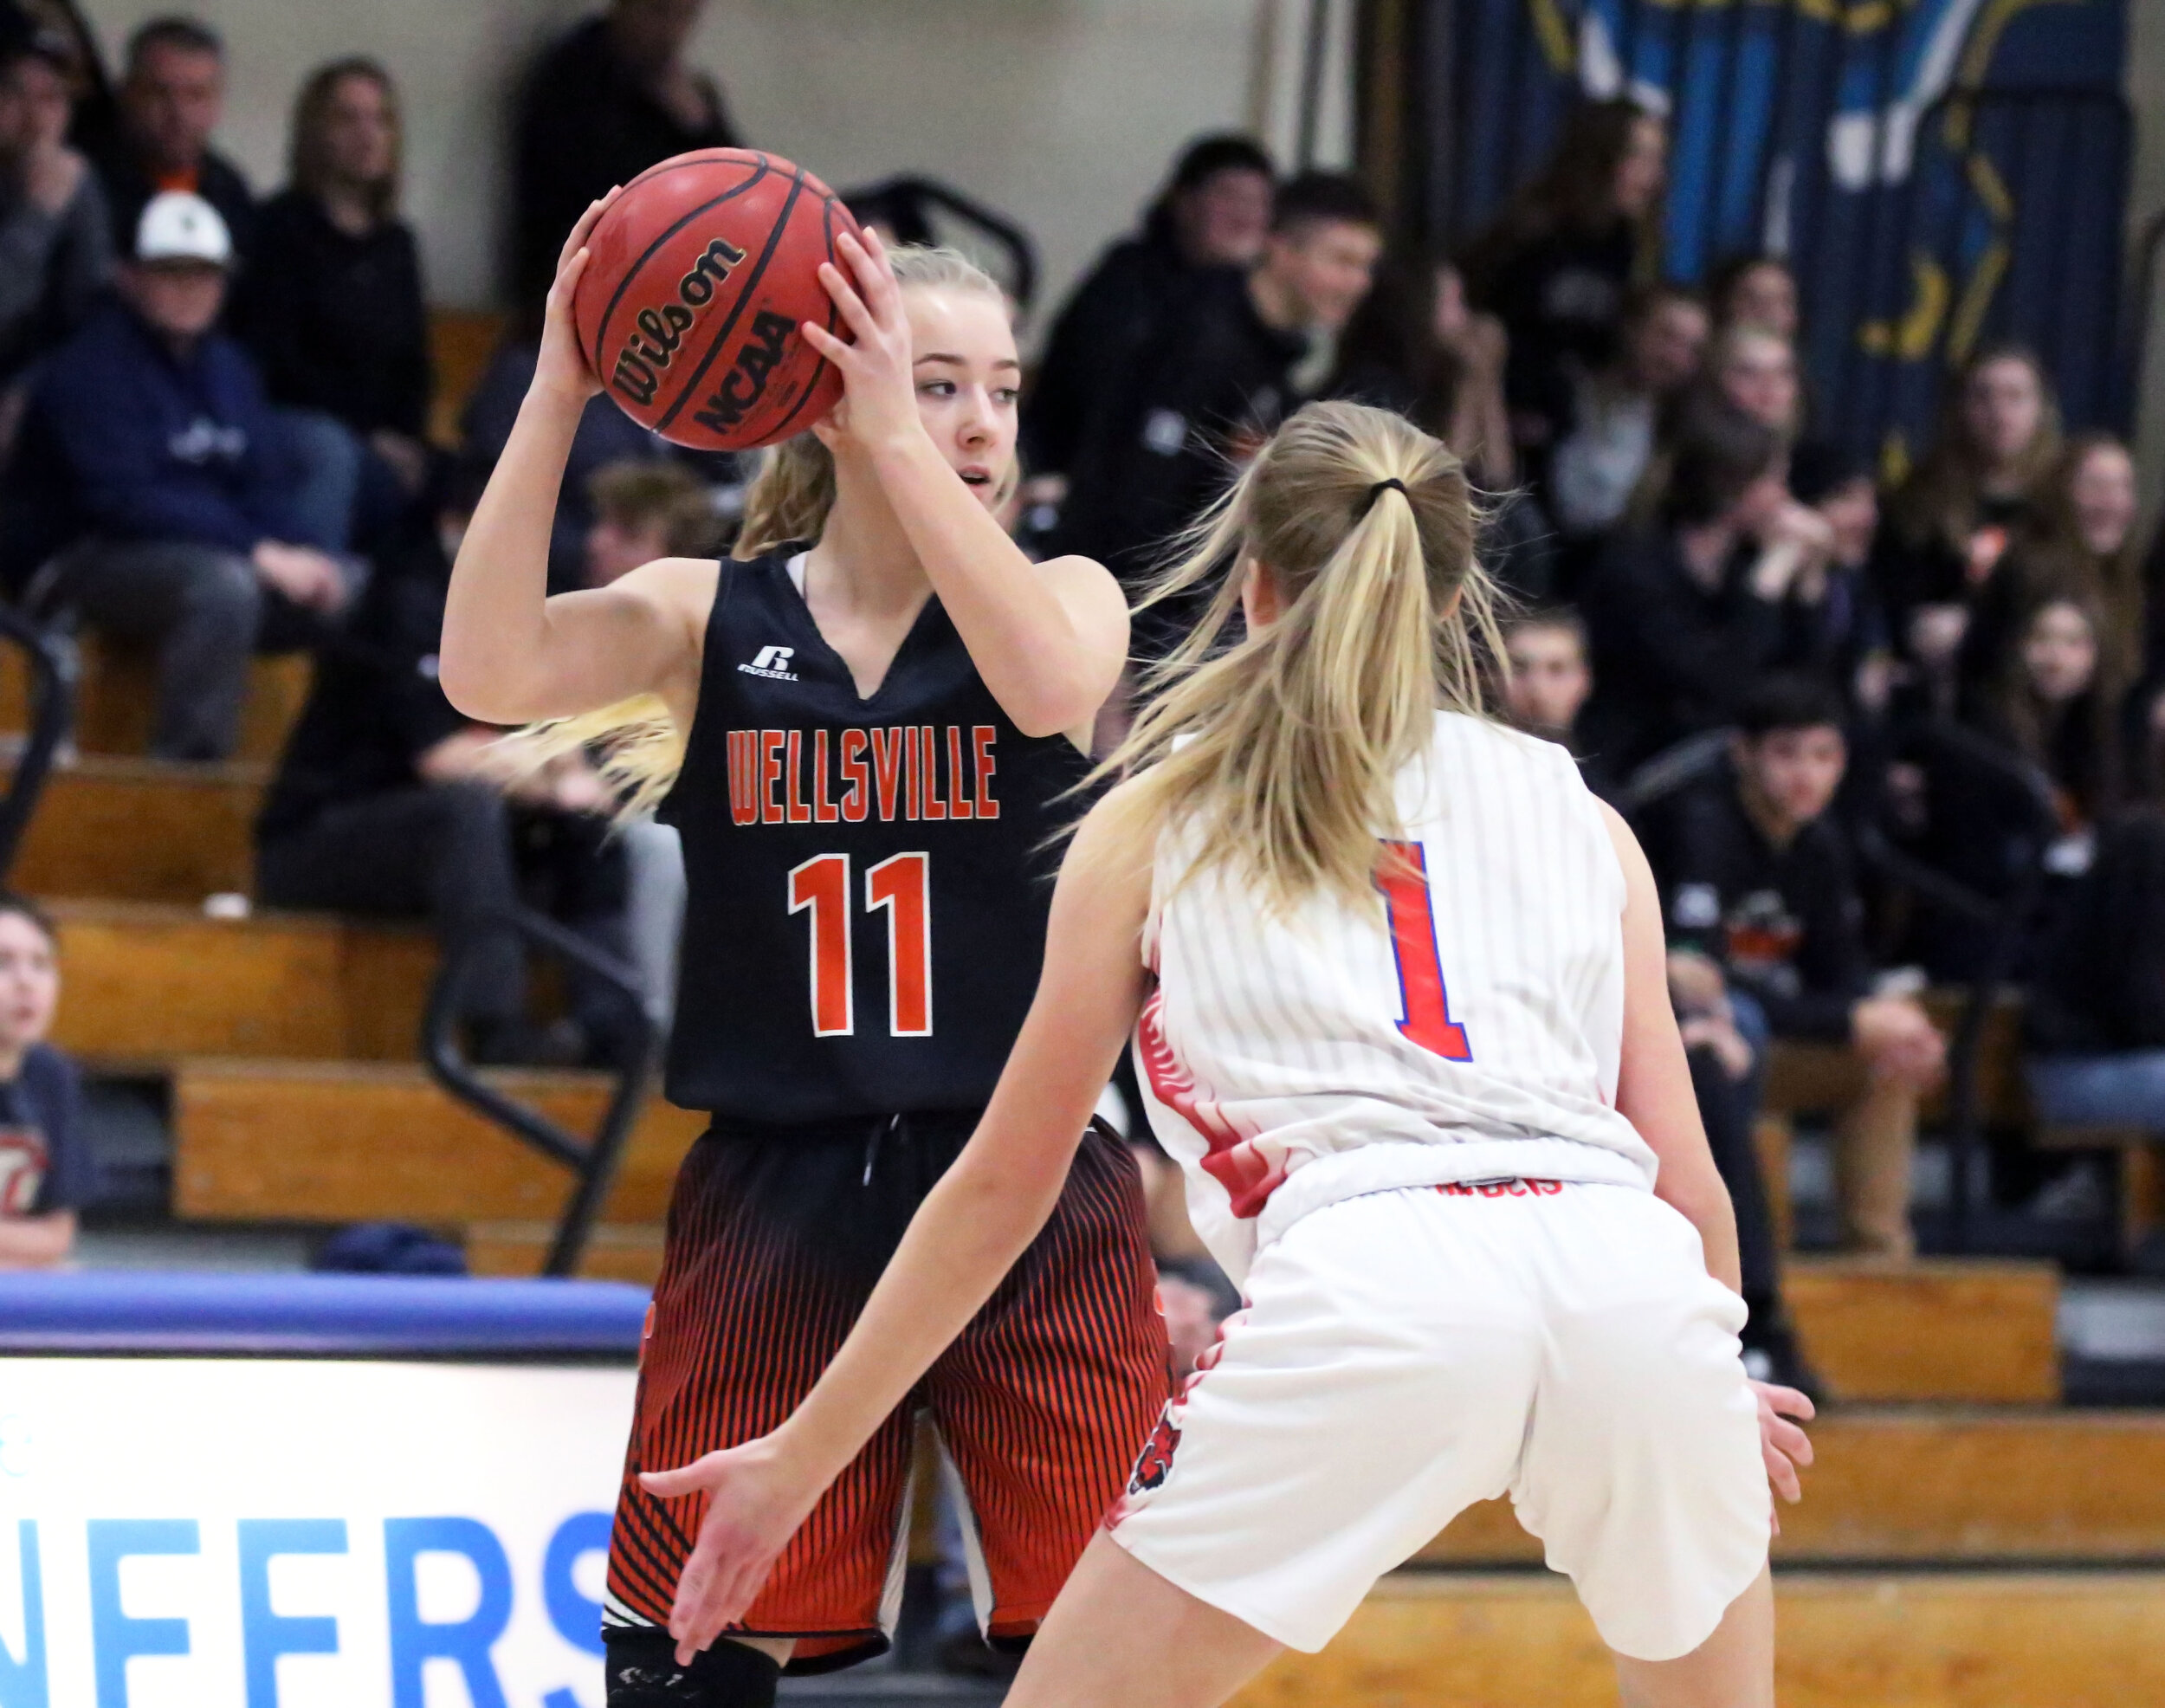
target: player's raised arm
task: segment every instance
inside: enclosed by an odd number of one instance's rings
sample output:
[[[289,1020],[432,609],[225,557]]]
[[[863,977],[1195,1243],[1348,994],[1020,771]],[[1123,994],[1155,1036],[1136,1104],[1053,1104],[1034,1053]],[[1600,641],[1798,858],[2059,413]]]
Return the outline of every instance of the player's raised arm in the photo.
[[[702,577],[711,590],[711,566],[662,560],[604,589],[546,597],[548,547],[565,464],[585,404],[600,388],[579,348],[572,316],[572,295],[589,260],[585,238],[616,191],[590,207],[567,240],[549,296],[537,369],[508,440],[462,542],[448,595],[439,660],[442,687],[458,709],[481,722],[514,724],[591,710],[662,686],[672,672],[696,661],[697,630],[682,614],[700,603],[682,584]]]
[[[826,1488],[984,1303],[1045,1223],[1060,1195],[1076,1147],[1140,1011],[1147,983],[1138,944],[1149,896],[1149,867],[1114,839],[1103,802],[1082,825],[1063,866],[1051,907],[1043,976],[1032,1006],[983,1119],[962,1154],[921,1207],[845,1344],[796,1413],[772,1434],[642,1478],[649,1491],[669,1498],[704,1491],[712,1498],[698,1542],[682,1573],[670,1624],[681,1664],[712,1643],[753,1600],[779,1553]]]
[[[834,418],[839,441],[863,456],[987,687],[1015,724],[1029,735],[1055,734],[1089,725],[1118,680],[1128,645],[1126,602],[1108,571],[1085,558],[1033,566],[972,487],[1000,478],[998,467],[958,471],[932,441],[918,402],[921,391],[952,392],[960,406],[1012,411],[1021,372],[1011,353],[993,376],[969,374],[960,350],[943,347],[939,304],[917,304],[917,327],[877,236],[868,233],[863,245],[845,233],[836,243],[852,277],[830,263],[819,270],[856,341],[850,344],[808,321],[803,333],[844,376],[845,400]]]

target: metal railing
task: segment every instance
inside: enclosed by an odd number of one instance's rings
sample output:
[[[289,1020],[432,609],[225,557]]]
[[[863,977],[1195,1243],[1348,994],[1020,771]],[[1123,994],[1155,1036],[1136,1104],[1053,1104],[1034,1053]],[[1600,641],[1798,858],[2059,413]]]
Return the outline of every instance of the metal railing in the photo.
[[[74,657],[63,641],[15,609],[0,606],[0,637],[21,650],[29,669],[29,725],[24,743],[0,803],[0,884],[6,881],[74,719]]]
[[[1036,244],[1027,231],[1004,215],[944,183],[907,173],[844,191],[842,200],[862,222],[886,223],[905,243],[935,241],[934,215],[945,214],[973,228],[1005,256],[1006,286],[1019,308],[1027,314],[1035,301],[1041,269]]]
[[[554,954],[624,997],[628,1030],[612,1071],[617,1079],[598,1126],[584,1138],[507,1095],[468,1062],[458,1045],[458,994],[464,974],[481,948],[475,938],[447,946],[424,1015],[421,1053],[433,1077],[447,1092],[575,1176],[576,1184],[559,1221],[541,1274],[561,1279],[576,1274],[633,1128],[650,1091],[658,1055],[659,1032],[645,1007],[643,990],[635,971],[543,914],[519,906],[502,917],[521,939]]]

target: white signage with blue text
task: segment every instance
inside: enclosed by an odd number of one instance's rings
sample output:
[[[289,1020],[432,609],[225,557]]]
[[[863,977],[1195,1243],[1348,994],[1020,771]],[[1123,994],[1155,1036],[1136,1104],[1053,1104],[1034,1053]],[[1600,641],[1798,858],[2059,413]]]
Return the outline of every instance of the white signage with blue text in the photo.
[[[131,1357],[0,1358],[0,1708],[602,1708],[598,1622],[607,1537],[633,1398],[634,1372],[620,1368]]]

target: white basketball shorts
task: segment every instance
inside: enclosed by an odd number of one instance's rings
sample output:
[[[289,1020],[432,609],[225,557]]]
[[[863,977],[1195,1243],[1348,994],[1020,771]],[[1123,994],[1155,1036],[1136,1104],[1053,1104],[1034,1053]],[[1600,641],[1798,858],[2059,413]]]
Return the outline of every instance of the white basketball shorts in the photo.
[[[1767,1562],[1772,1507],[1755,1415],[1737,1346],[1746,1306],[1706,1272],[1696,1230],[1653,1194],[1625,1187],[1516,1181],[1497,1186],[1403,1188],[1343,1200],[1304,1215],[1257,1258],[1242,1309],[1161,1420],[1108,1524],[1116,1543],[1175,1585],[1296,1650],[1322,1649],[1381,1575],[1402,1563],[1470,1503],[1507,1492],[1553,1569],[1568,1575],[1609,1647],[1641,1660],[1672,1659],[1698,1647]]]

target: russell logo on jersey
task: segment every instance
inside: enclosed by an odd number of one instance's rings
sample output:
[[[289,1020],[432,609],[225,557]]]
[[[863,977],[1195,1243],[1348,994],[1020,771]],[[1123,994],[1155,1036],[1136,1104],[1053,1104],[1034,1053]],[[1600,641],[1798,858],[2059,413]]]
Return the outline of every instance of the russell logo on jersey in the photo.
[[[799,679],[791,668],[795,648],[779,645],[766,645],[761,647],[752,661],[740,663],[736,668],[742,673],[774,680],[794,682]]]

